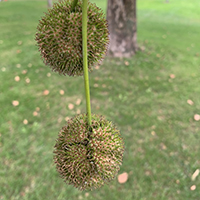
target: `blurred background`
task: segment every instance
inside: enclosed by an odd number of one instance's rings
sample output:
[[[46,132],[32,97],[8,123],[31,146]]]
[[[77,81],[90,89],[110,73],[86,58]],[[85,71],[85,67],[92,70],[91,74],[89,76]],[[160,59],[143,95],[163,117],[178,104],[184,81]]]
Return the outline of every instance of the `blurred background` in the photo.
[[[57,173],[53,160],[53,149],[59,130],[65,125],[67,120],[77,114],[85,112],[84,86],[83,77],[65,77],[51,71],[49,67],[44,65],[34,39],[38,22],[48,9],[48,2],[43,0],[32,1],[24,0],[0,0],[0,7],[0,145],[0,200],[38,200],[42,199],[75,200],[122,200],[200,200],[200,194],[200,144],[200,36],[200,0],[189,1],[185,0],[137,0],[137,43],[139,47],[135,55],[129,58],[118,58],[106,57],[102,64],[95,66],[90,78],[92,113],[104,115],[115,123],[120,130],[125,142],[125,150],[123,164],[120,169],[118,177],[98,190],[82,192],[64,183]],[[107,0],[91,0],[106,13],[107,9]],[[125,180],[121,181],[120,175],[126,173]]]

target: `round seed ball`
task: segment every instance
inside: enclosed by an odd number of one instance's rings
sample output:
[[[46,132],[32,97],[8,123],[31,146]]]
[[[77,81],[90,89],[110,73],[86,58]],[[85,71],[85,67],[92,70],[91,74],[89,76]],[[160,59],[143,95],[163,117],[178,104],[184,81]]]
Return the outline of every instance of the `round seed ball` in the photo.
[[[71,11],[72,7],[72,0],[65,0],[54,4],[52,8],[48,10],[48,11],[40,21],[37,27],[36,40],[42,58],[45,64],[50,66],[52,69],[54,71],[64,75],[75,76],[79,76],[83,75],[83,67],[82,44],[82,1],[78,1],[74,11]],[[108,26],[103,11],[94,4],[89,2],[88,3],[88,18],[87,37],[88,59],[88,68],[91,72],[93,64],[98,64],[104,57],[106,53],[109,40],[108,35]]]
[[[79,114],[67,121],[67,125],[63,127],[60,131],[58,138],[55,145],[54,155],[54,159],[56,166],[57,170],[66,183],[70,184],[77,188],[81,190],[89,190],[97,188],[101,186],[114,178],[117,174],[119,170],[122,163],[123,154],[124,150],[124,143],[119,131],[113,124],[113,123],[107,120],[102,116],[96,115],[92,115],[92,125],[88,127],[87,120],[87,114]]]

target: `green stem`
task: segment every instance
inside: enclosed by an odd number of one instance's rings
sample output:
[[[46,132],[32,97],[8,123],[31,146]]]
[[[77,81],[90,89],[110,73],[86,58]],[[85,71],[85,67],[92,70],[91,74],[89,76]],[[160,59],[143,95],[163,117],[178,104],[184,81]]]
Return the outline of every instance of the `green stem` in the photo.
[[[89,0],[83,0],[82,11],[82,43],[83,59],[84,77],[85,89],[86,101],[86,105],[88,121],[88,125],[91,125],[91,113],[90,96],[89,80],[88,69],[88,65],[87,48],[87,1]]]
[[[79,0],[74,0],[72,4],[72,6],[71,11],[74,12],[75,11],[75,7],[78,1]]]

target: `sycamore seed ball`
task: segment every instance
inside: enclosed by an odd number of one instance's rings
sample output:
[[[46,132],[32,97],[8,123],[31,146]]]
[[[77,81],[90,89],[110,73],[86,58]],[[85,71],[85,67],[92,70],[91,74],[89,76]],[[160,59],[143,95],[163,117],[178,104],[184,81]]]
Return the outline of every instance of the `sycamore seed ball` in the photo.
[[[54,156],[54,161],[55,161],[57,170],[60,174],[64,181],[68,183],[81,190],[89,190],[94,189],[100,187],[104,184],[113,179],[117,174],[119,170],[122,163],[123,154],[124,150],[124,143],[120,135],[119,131],[113,124],[113,123],[107,120],[102,116],[96,115],[92,115],[92,125],[89,127],[87,124],[87,114],[81,114],[72,118],[68,121],[66,126],[62,127],[55,145]]]
[[[54,71],[64,75],[75,76],[79,76],[83,75],[83,67],[82,44],[82,0],[78,2],[73,13],[71,10],[72,0],[65,0],[54,4],[52,8],[48,10],[44,17],[39,21],[37,28],[36,39],[38,47],[42,57],[45,64],[49,65],[52,69]],[[107,22],[104,15],[103,11],[94,4],[88,2],[88,24],[87,30],[88,66],[90,72],[93,65],[99,63],[104,57],[106,53],[109,40],[108,35],[108,29]]]

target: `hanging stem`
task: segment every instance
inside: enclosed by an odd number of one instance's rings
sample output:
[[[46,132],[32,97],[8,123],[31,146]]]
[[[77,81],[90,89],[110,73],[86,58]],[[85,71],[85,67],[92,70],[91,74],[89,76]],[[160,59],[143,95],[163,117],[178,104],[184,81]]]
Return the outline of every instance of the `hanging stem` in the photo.
[[[89,0],[83,0],[82,11],[82,43],[83,59],[84,77],[85,89],[86,101],[86,105],[88,121],[88,125],[91,125],[91,113],[90,96],[89,80],[88,69],[88,65],[87,48],[87,1]]]
[[[75,11],[75,7],[78,1],[79,0],[74,0],[72,4],[72,6],[71,11],[74,12]]]

